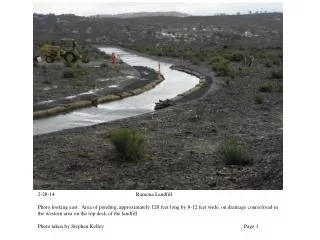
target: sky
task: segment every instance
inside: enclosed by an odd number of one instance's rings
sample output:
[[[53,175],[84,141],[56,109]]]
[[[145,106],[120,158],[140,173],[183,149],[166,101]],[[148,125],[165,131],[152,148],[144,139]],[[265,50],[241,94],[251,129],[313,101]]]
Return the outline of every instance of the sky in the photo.
[[[46,14],[50,13],[59,14],[63,14],[70,13],[82,16],[87,16],[99,14],[113,14],[133,12],[145,12],[168,11],[176,11],[193,15],[212,15],[219,13],[234,14],[238,12],[243,13],[248,13],[250,10],[255,11],[282,12],[282,3],[258,3],[260,2],[246,3],[233,2],[225,3],[215,3],[209,2],[203,3],[187,2],[180,2],[172,3],[160,1],[154,3],[146,2],[127,2],[121,1],[114,2],[106,1],[102,2],[82,1],[39,1],[37,2],[33,2],[33,12]]]

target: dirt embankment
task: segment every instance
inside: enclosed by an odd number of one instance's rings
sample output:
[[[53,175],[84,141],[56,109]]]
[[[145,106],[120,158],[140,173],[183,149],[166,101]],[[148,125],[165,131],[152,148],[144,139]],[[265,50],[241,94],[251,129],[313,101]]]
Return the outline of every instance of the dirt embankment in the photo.
[[[72,67],[66,67],[62,62],[48,64],[46,63],[42,63],[33,68],[33,88],[34,92],[33,99],[34,105],[37,103],[75,95],[89,91],[99,86],[100,81],[107,81],[111,84],[114,84],[121,79],[125,79],[126,76],[138,77],[139,75],[134,68],[124,63],[114,65],[108,62],[102,60],[100,61],[91,62],[88,64],[76,64]]]
[[[282,78],[273,77],[273,71],[282,69],[282,65],[270,67],[266,67],[265,60],[258,59],[244,76],[214,78],[213,82],[217,87],[212,88],[200,98],[178,103],[174,106],[141,116],[111,122],[89,127],[68,130],[44,135],[34,136],[34,189],[40,189],[282,189],[283,179],[282,169],[283,164],[282,149],[283,145],[282,116],[283,105]],[[114,149],[107,136],[115,129],[121,127],[135,128],[147,138],[149,160],[136,162],[123,162],[116,160]],[[247,146],[254,159],[253,165],[241,166],[225,165],[218,155],[217,147],[225,137],[233,136],[239,139],[240,143]],[[204,75],[213,77],[213,71],[203,66],[193,66],[193,69]]]
[[[159,76],[155,70],[146,67],[138,66],[132,67],[124,63],[117,64],[113,64],[106,62],[96,62],[88,64],[77,64],[67,68],[63,63],[47,64],[43,63],[34,68],[34,118],[38,118],[52,116],[58,114],[69,112],[76,109],[84,107],[96,106],[101,103],[108,102],[140,94],[153,88],[163,80],[163,75]]]

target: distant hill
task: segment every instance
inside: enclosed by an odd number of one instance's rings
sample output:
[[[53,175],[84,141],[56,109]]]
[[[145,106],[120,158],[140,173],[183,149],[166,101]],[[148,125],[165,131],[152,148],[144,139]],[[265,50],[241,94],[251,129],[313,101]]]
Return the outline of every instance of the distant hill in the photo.
[[[162,16],[179,17],[183,17],[192,16],[189,14],[187,14],[174,11],[170,11],[172,12],[143,12],[127,13],[110,15],[96,15],[93,17],[108,18],[130,18],[147,17],[155,17]]]
[[[249,34],[261,36],[257,38],[261,39],[264,36],[268,36],[262,44],[270,46],[282,46],[283,20],[283,13],[266,13],[253,14],[213,16],[194,16],[184,17],[164,16],[163,13],[157,13],[152,15],[157,17],[125,17],[121,18],[117,17],[97,17],[77,16],[69,14],[60,15],[48,14],[35,14],[33,16],[33,37],[35,43],[52,42],[57,42],[62,38],[75,38],[80,44],[113,45],[137,45],[145,47],[153,47],[158,43],[170,45],[177,44],[211,47],[234,44],[237,40],[240,46],[243,42],[245,31]],[[256,37],[251,37],[252,44],[256,44]],[[251,42],[245,41],[246,47]],[[131,16],[136,16],[139,14],[131,14]]]

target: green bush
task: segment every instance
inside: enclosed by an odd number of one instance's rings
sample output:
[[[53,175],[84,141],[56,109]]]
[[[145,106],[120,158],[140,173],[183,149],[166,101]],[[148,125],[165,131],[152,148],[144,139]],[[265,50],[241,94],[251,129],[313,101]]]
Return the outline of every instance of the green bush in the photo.
[[[134,161],[141,160],[146,158],[146,146],[144,137],[139,134],[136,130],[132,129],[125,128],[121,128],[111,133],[110,137],[112,142],[116,148],[117,152],[118,152],[119,156],[125,160]]]
[[[221,64],[228,63],[228,61],[220,55],[215,54],[211,57],[210,62],[210,64],[215,64],[219,63]]]
[[[275,92],[283,92],[283,85],[276,85],[274,89]]]
[[[217,76],[231,76],[233,79],[235,75],[233,70],[229,67],[229,61],[220,54],[218,53],[213,53],[212,57],[210,59],[210,63],[212,67],[212,70],[216,72],[217,74]]]
[[[201,56],[197,59],[201,62],[204,62],[206,59],[205,60],[206,56]]]
[[[260,92],[272,92],[273,90],[273,86],[271,85],[263,85],[265,86],[261,86],[259,89]]]
[[[217,72],[217,76],[233,76],[233,73],[231,69],[230,68],[228,63],[224,63],[219,62],[212,64],[212,70],[216,72]]]
[[[266,62],[265,65],[266,68],[270,68],[271,66],[272,65],[268,62]]]
[[[249,69],[244,69],[240,67],[238,70],[233,72],[234,75],[238,77],[243,77],[248,76],[250,72],[249,73]]]
[[[220,158],[224,161],[226,165],[245,165],[252,164],[253,160],[249,153],[249,152],[246,147],[239,145],[237,140],[235,138],[231,137],[223,141],[218,147],[218,153]]]
[[[233,61],[240,62],[244,60],[244,53],[242,52],[235,52],[233,53],[227,57],[229,59],[227,60]]]
[[[265,53],[264,53],[259,53],[256,55],[258,58],[265,59],[268,57]]]
[[[271,75],[271,78],[283,78],[283,73],[280,69],[279,71],[273,71]]]
[[[275,65],[280,65],[281,63],[280,59],[278,58],[274,58],[276,59],[273,59],[272,63]]]

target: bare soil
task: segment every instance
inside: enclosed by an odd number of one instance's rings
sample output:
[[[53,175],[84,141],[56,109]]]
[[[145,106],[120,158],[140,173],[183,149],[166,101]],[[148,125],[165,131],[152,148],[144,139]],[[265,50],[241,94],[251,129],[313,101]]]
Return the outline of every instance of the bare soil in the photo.
[[[137,76],[138,74],[134,68],[124,63],[120,64],[112,64],[106,61],[101,60],[85,64],[79,64],[72,67],[67,67],[62,63],[50,63],[52,64],[42,63],[33,68],[34,72],[33,74],[34,78],[34,96],[33,98],[34,104],[42,101],[46,101],[74,95],[88,91],[96,88],[99,79],[108,79],[110,83],[115,83],[117,79],[123,79],[129,75]],[[67,71],[71,71],[75,73],[75,77],[69,78],[62,76]],[[100,67],[102,63],[106,65],[104,67]]]

